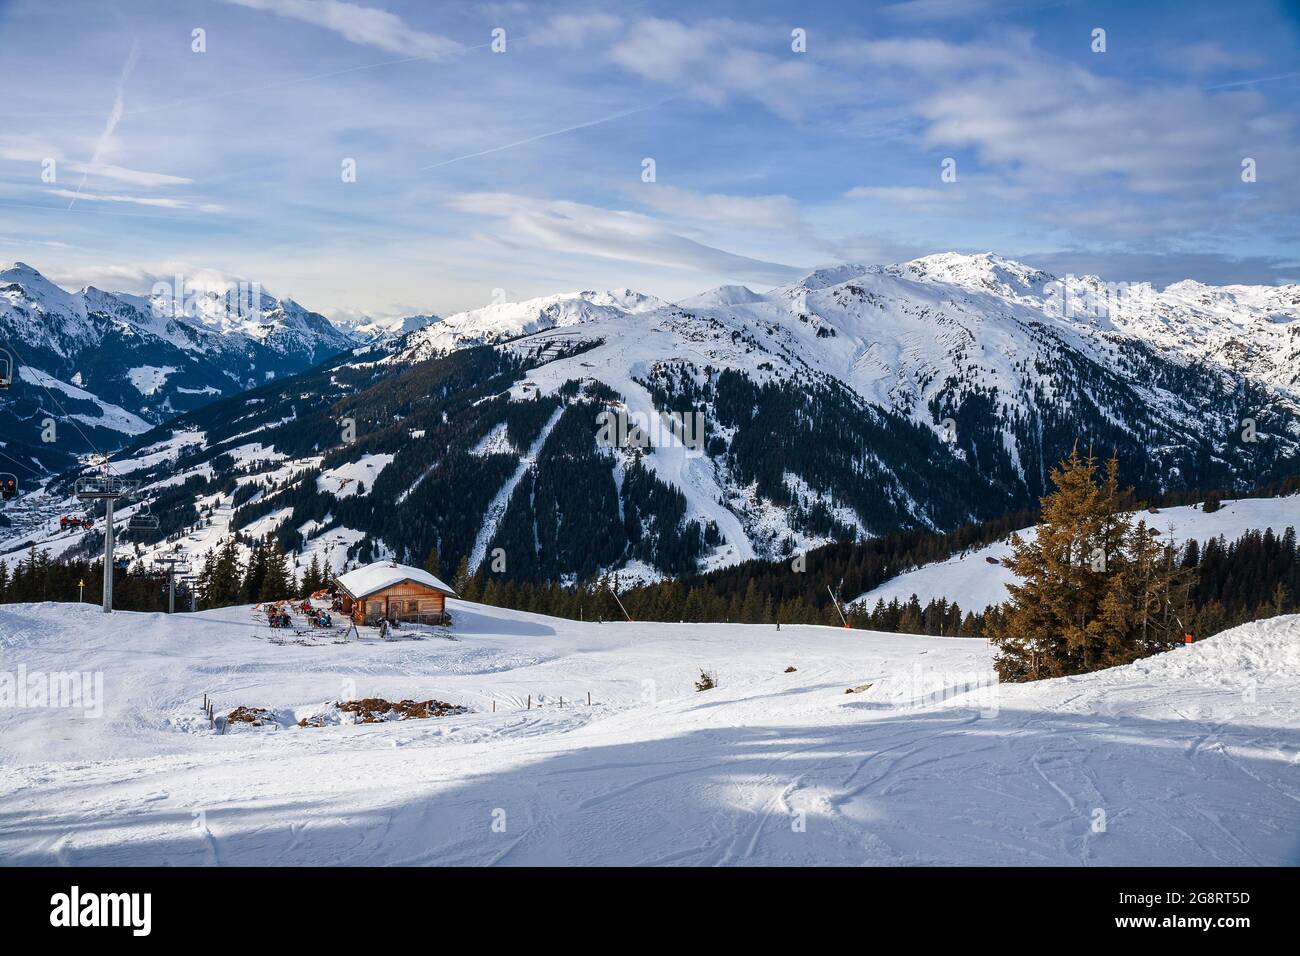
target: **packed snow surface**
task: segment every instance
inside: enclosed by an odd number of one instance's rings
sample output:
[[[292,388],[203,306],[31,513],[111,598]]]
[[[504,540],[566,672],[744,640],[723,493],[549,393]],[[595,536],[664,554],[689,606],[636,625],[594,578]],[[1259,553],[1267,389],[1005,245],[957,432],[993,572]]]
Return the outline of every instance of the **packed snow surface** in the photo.
[[[1030,685],[989,685],[991,652],[981,640],[880,634],[823,627],[578,623],[451,600],[452,638],[405,628],[384,642],[370,629],[344,642],[341,630],[270,630],[251,607],[232,607],[192,615],[112,614],[77,604],[0,605],[0,649],[11,695],[17,678],[36,688],[47,671],[84,671],[102,678],[102,695],[74,707],[0,707],[0,862],[24,864],[1112,864],[1239,865],[1300,863],[1300,616],[1257,622],[1125,668]],[[438,700],[471,708],[467,715],[355,725],[341,720],[332,702],[370,696]],[[217,735],[200,710],[206,692],[221,716],[240,706],[267,709],[270,723]],[[704,668],[716,672],[718,687],[699,694],[693,686]]]

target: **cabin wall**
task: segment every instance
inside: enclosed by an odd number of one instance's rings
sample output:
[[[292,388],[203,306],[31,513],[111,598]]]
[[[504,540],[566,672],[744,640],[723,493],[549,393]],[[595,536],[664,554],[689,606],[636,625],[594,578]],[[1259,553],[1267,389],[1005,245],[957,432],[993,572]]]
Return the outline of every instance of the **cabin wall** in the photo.
[[[445,595],[423,586],[407,582],[382,590],[353,603],[352,618],[358,624],[373,622],[380,618],[399,619],[414,619],[420,615],[427,617],[445,613]]]

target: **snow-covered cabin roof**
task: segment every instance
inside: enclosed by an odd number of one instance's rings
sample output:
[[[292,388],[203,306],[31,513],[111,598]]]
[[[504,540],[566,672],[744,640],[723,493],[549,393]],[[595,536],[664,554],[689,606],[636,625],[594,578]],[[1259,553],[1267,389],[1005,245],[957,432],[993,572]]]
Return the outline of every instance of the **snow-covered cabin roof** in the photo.
[[[392,586],[408,581],[429,587],[455,597],[454,590],[435,576],[422,569],[386,561],[373,563],[350,571],[335,578],[336,582],[345,589],[353,599],[360,599]]]

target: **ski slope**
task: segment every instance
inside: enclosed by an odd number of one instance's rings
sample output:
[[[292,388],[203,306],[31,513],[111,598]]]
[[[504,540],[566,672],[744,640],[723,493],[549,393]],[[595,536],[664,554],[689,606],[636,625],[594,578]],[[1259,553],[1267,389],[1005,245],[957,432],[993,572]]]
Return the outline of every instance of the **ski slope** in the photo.
[[[402,639],[269,631],[247,606],[169,617],[51,603],[0,606],[3,673],[86,670],[102,676],[102,708],[2,707],[0,711],[0,862],[11,864],[757,864],[1240,865],[1300,863],[1300,615],[1255,623],[1126,668],[1032,685],[989,685],[990,652],[983,641],[786,626],[578,623],[451,600],[454,638],[398,632]],[[373,695],[443,700],[472,709],[462,717],[301,729],[293,723],[335,700]],[[216,735],[201,713],[204,692],[223,714],[240,705],[271,709],[278,723]],[[717,671],[719,687],[699,694],[692,685],[703,668]]]
[[[982,611],[986,606],[1000,604],[1010,598],[1005,586],[1016,582],[1014,574],[999,562],[1013,553],[1008,539],[903,573],[849,602],[870,610],[878,600],[908,602],[914,593],[923,605],[933,598],[946,598],[968,611]],[[1193,537],[1202,543],[1222,536],[1229,544],[1249,531],[1271,529],[1280,536],[1289,527],[1300,528],[1300,496],[1223,501],[1220,510],[1206,514],[1200,504],[1162,509],[1156,513],[1140,512],[1135,516],[1161,532],[1161,540],[1184,543]],[[1018,531],[1023,539],[1035,535],[1035,528]]]

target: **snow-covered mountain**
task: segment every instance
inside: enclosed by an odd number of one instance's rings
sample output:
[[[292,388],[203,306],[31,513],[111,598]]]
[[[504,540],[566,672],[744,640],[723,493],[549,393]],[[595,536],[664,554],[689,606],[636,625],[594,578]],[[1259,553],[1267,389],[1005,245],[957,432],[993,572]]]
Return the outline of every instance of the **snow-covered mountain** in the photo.
[[[87,451],[87,438],[99,447],[116,448],[128,437],[172,416],[276,378],[302,371],[357,343],[357,338],[289,299],[277,299],[250,283],[228,289],[192,288],[181,282],[181,295],[158,291],[147,297],[87,288],[74,292],[62,289],[26,263],[0,264],[0,346],[13,354],[22,371],[17,378],[31,386],[55,384],[64,397],[52,399],[45,389],[13,387],[0,405],[0,433],[22,462],[39,470],[62,467],[73,455]],[[74,406],[65,409],[85,434],[70,426],[53,442],[40,441],[41,421],[58,410],[55,403]]]
[[[547,296],[516,302],[497,303],[475,310],[454,314],[435,324],[429,325],[410,338],[400,353],[402,361],[416,361],[459,348],[476,345],[491,344],[546,330],[567,328],[604,319],[617,321],[664,308],[668,304],[654,297],[625,289],[613,291],[585,291]]]
[[[1300,285],[1212,287],[1188,279],[1159,292],[1147,284],[1110,284],[1095,276],[1062,277],[992,254],[941,253],[890,266],[843,265],[816,271],[793,283],[761,294],[743,286],[724,286],[673,304],[629,290],[572,293],[501,304],[453,315],[411,337],[397,359],[411,362],[454,348],[508,340],[556,328],[587,326],[591,334],[621,334],[633,339],[656,322],[716,321],[754,328],[792,348],[790,357],[838,376],[867,399],[911,411],[942,392],[948,373],[966,375],[978,368],[986,385],[1008,395],[1019,392],[1024,378],[1015,367],[1044,351],[1029,341],[1040,329],[1093,361],[1114,362],[1122,345],[1136,342],[1184,363],[1200,362],[1261,385],[1286,389],[1293,399],[1300,396]],[[780,323],[783,334],[760,328],[765,323]]]
[[[617,395],[623,408],[645,421],[666,408],[698,408],[727,453],[698,460],[666,448],[638,458],[687,497],[687,512],[730,531],[732,560],[804,547],[843,533],[879,533],[894,520],[941,528],[952,518],[898,469],[899,452],[885,453],[866,438],[834,464],[836,442],[854,445],[854,436],[817,426],[855,403],[901,417],[932,433],[950,455],[1026,503],[1047,490],[1047,470],[1078,436],[1121,454],[1128,478],[1148,490],[1185,486],[1228,487],[1264,480],[1300,451],[1300,287],[1215,289],[1183,282],[1166,289],[1109,284],[1095,277],[1061,277],[999,256],[946,253],[891,266],[841,265],[765,293],[728,285],[671,305],[627,291],[559,296],[461,313],[411,336],[390,362],[411,362],[462,345],[510,340],[509,349],[543,365],[529,375],[539,395],[555,394],[572,380],[596,380]],[[758,424],[763,415],[735,414],[718,401],[719,375],[726,370],[750,382],[756,409],[764,389],[796,391],[802,412]],[[803,445],[786,439],[801,420],[814,422]]]
[[[558,295],[459,313],[411,332],[394,345],[341,356],[329,366],[186,414],[134,442],[127,456],[161,503],[194,521],[199,509],[228,515],[227,529],[272,532],[304,555],[326,542],[339,546],[333,563],[390,555],[418,565],[435,545],[448,574],[463,556],[476,565],[499,551],[509,556],[509,577],[569,580],[619,570],[644,578],[677,575],[903,529],[945,530],[1030,506],[1048,487],[1047,472],[1078,441],[1120,458],[1122,478],[1146,496],[1170,489],[1249,489],[1300,468],[1300,400],[1296,287],[1188,292],[1184,282],[1163,291],[1058,277],[997,256],[942,254],[891,266],[841,265],[765,292],[728,285],[673,304],[628,290]],[[171,448],[187,433],[205,437],[159,462],[151,449]],[[340,441],[340,417],[354,420],[354,441]]]
[[[403,317],[380,319],[364,316],[347,321],[334,320],[335,324],[350,333],[360,344],[367,345],[377,344],[391,346],[408,334],[440,321],[440,316],[433,314],[418,314]]]

